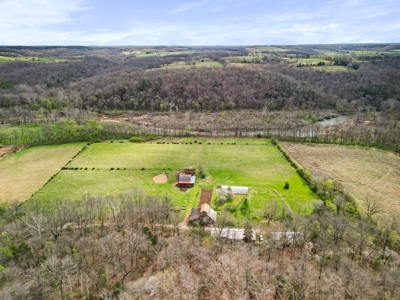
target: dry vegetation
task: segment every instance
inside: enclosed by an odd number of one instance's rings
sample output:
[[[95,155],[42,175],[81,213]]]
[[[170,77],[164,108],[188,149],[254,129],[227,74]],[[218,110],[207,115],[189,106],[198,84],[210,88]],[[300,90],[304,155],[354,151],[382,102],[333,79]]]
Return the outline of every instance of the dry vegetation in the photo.
[[[326,177],[340,182],[344,185],[346,190],[354,195],[360,200],[364,200],[368,197],[372,197],[380,202],[385,211],[393,211],[400,212],[398,201],[400,197],[400,158],[390,152],[369,148],[353,146],[329,145],[302,144],[296,143],[283,143],[286,150],[306,169],[310,170],[312,174],[317,176]]]
[[[32,194],[42,187],[49,179],[53,175],[59,171],[82,147],[83,143],[78,143],[53,146],[46,146],[34,147],[22,151],[14,156],[5,159],[0,162],[0,200],[8,202],[17,199],[20,201],[24,201],[30,198]]]

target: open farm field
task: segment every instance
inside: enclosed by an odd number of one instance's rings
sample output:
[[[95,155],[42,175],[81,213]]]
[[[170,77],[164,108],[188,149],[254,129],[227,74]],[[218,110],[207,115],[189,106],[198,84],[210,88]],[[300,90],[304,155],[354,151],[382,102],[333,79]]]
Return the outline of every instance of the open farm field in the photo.
[[[216,61],[210,60],[206,60],[204,61],[196,61],[195,64],[188,64],[184,61],[180,61],[170,64],[166,65],[163,67],[161,67],[167,69],[174,68],[182,68],[201,67],[221,67],[223,66],[222,63]]]
[[[267,140],[257,139],[199,139],[189,138],[174,141],[180,144],[159,144],[155,142],[143,144],[123,143],[105,143],[91,144],[67,166],[75,170],[64,170],[54,179],[34,196],[40,199],[50,199],[63,194],[66,198],[75,199],[79,198],[85,193],[104,195],[115,195],[135,186],[141,187],[150,194],[161,195],[170,194],[176,207],[186,205],[188,210],[192,207],[197,205],[199,198],[199,188],[212,186],[214,190],[214,200],[216,196],[215,191],[218,185],[249,186],[248,200],[251,208],[245,212],[239,210],[234,213],[236,219],[261,216],[264,205],[273,199],[284,205],[288,206],[294,211],[309,212],[309,202],[316,198],[306,184],[280,153],[275,146],[269,144]],[[174,186],[175,178],[172,171],[182,169],[189,165],[198,168],[199,164],[203,166],[207,178],[201,179],[198,175],[195,187],[189,191],[182,192]],[[152,181],[152,177],[161,173],[167,173],[169,177],[168,183],[162,184],[157,184]],[[290,183],[290,189],[284,190],[285,181]],[[213,202],[212,205],[217,211],[221,211],[223,207],[216,207]],[[231,206],[229,202],[224,206]]]
[[[255,53],[267,51],[272,52],[283,52],[288,50],[288,49],[280,47],[268,46],[262,46],[258,47],[249,47],[245,49],[250,52],[255,52]]]
[[[16,61],[30,62],[37,63],[54,63],[66,61],[67,60],[54,58],[48,58],[28,57],[10,57],[0,56],[0,63],[4,63]]]
[[[314,175],[327,177],[339,181],[344,185],[346,190],[354,195],[359,199],[364,199],[369,196],[376,198],[381,204],[384,210],[388,211],[392,210],[400,213],[400,158],[389,152],[371,148],[353,146],[331,145],[300,144],[294,143],[282,143],[285,148],[303,167],[311,171]]]
[[[63,170],[49,183],[40,191],[35,196],[35,198],[45,201],[58,198],[66,198],[72,200],[80,199],[84,193],[94,195],[111,196],[115,196],[135,187],[138,187],[144,190],[150,195],[157,195],[162,196],[166,194],[170,195],[173,199],[175,206],[186,206],[190,204],[191,197],[195,194],[194,190],[187,192],[182,192],[173,185],[174,181],[172,173],[166,172],[171,180],[165,184],[154,184],[153,177],[161,173],[159,170],[103,170],[91,169],[85,170],[84,168],[81,170]]]
[[[24,201],[30,198],[32,194],[38,190],[47,182],[49,178],[60,170],[86,143],[74,143],[70,144],[32,147],[24,150],[1,161],[0,162],[0,201],[10,201],[15,200]]]
[[[327,72],[357,72],[346,66],[335,65],[331,66],[326,66],[326,65],[324,66],[312,66],[312,67],[314,71]]]
[[[170,51],[158,50],[160,51],[154,51],[154,49],[148,49],[146,50],[141,50],[125,51],[121,53],[121,54],[125,56],[134,55],[139,58],[153,57],[156,56],[170,56],[174,55],[191,54],[195,53],[195,51],[193,50]]]

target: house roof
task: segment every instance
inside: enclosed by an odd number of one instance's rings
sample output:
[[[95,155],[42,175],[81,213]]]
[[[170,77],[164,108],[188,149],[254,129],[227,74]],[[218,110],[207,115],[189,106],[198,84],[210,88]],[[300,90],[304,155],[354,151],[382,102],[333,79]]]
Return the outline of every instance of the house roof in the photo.
[[[191,178],[193,176],[186,174],[180,174],[179,179],[180,183],[182,181],[189,181],[190,184]]]
[[[199,219],[200,215],[200,208],[193,208],[189,217],[189,221],[194,221]]]

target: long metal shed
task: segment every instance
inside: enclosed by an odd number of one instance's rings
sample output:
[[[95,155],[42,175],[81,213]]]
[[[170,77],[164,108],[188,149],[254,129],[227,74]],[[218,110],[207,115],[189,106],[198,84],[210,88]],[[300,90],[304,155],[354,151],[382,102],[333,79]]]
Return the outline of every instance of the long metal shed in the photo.
[[[240,194],[247,195],[248,193],[248,187],[237,186],[221,186],[221,189],[224,191],[228,191],[228,188],[230,187],[234,195],[235,194]]]

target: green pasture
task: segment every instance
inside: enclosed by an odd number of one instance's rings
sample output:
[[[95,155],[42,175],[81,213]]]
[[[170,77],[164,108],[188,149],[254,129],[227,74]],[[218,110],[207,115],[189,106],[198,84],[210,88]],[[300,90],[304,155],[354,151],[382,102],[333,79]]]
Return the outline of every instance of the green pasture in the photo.
[[[239,205],[233,213],[236,219],[252,217],[256,218],[262,215],[262,210],[268,201],[275,200],[283,206],[288,206],[294,211],[309,212],[309,203],[315,196],[277,149],[266,140],[260,139],[219,139],[215,138],[203,139],[188,138],[177,140],[178,145],[164,140],[164,144],[155,142],[143,144],[125,143],[99,143],[90,145],[67,166],[75,170],[63,170],[34,197],[44,200],[62,197],[73,199],[79,198],[85,193],[105,195],[114,195],[125,191],[135,186],[141,187],[150,194],[159,195],[170,194],[176,206],[186,205],[188,209],[197,205],[199,189],[203,186],[212,186],[215,192],[217,185],[248,186],[250,191],[248,196],[249,210],[241,210]],[[199,164],[203,166],[207,178],[201,179],[198,175],[195,188],[187,192],[182,192],[174,186],[174,180],[173,171],[182,169],[187,166],[198,168]],[[152,177],[161,173],[168,173],[170,180],[165,184],[157,184],[153,182]],[[212,206],[219,212],[225,207],[232,208],[230,202],[218,208],[213,200]],[[286,181],[291,185],[288,190],[283,189]],[[216,192],[212,198],[216,199]]]
[[[146,191],[149,195],[157,195],[161,196],[167,194],[172,197],[174,203],[177,207],[189,204],[193,190],[189,192],[182,192],[173,185],[174,181],[173,176],[169,173],[170,181],[165,184],[155,184],[152,178],[162,172],[155,170],[116,170],[94,169],[90,168],[86,170],[83,167],[82,170],[63,170],[39,192],[33,197],[45,201],[60,198],[64,198],[72,200],[80,199],[83,194],[99,195],[106,196],[116,196],[134,187],[139,187]]]
[[[191,54],[195,52],[194,50],[184,50],[180,51],[174,51],[170,52],[164,51],[137,51],[127,54],[134,54],[139,58],[143,58],[157,56],[167,56],[176,55],[187,54]]]
[[[55,63],[67,61],[64,59],[52,58],[48,58],[28,57],[8,57],[0,56],[0,63],[4,63],[16,61],[20,61],[38,63]]]

